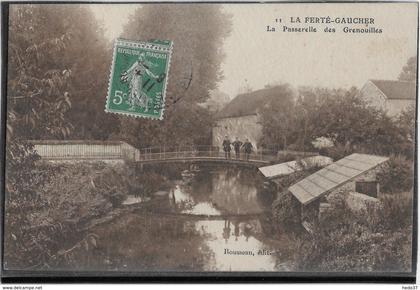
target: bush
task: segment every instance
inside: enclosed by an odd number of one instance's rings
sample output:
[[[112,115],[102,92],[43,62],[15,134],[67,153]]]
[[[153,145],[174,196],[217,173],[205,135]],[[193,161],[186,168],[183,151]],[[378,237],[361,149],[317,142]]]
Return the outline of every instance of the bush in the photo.
[[[381,215],[382,225],[387,229],[392,230],[412,226],[413,218],[413,196],[412,192],[403,192],[405,193],[391,194],[387,194],[380,198],[383,204],[383,210],[381,211]]]
[[[381,170],[378,175],[379,182],[381,186],[381,191],[385,193],[396,193],[408,191],[412,190],[414,183],[414,163],[401,155],[392,155],[387,163]]]
[[[326,148],[322,148],[320,151],[320,154],[323,155],[330,157],[335,161],[336,161],[343,158],[352,153],[353,153],[350,149],[343,145],[339,144],[338,144],[333,147]]]
[[[283,192],[273,203],[272,208],[273,220],[275,225],[280,225],[280,228],[277,228],[277,230],[282,229],[290,230],[297,226],[300,221],[300,217],[298,213],[300,212],[299,206],[296,201],[293,200],[293,196],[288,192]]]
[[[372,219],[353,214],[345,207],[343,195],[337,196],[329,200],[332,205],[332,210],[327,212],[312,236],[300,238],[293,244],[295,254],[296,270],[307,271],[411,271],[411,238],[412,228],[411,224],[412,210],[412,194],[406,194],[402,195],[391,195],[384,198],[382,208],[374,212],[379,216]],[[373,225],[371,220],[378,221]]]

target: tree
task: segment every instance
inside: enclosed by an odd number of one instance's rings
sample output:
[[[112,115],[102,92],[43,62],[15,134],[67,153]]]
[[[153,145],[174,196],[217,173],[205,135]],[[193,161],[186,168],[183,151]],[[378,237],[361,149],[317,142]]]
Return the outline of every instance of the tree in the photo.
[[[401,140],[399,145],[401,149],[400,153],[404,155],[412,161],[414,157],[415,144],[416,116],[416,109],[415,105],[413,105],[408,107],[400,113],[397,117],[396,121],[398,131],[400,135]]]
[[[363,152],[382,155],[402,154],[411,159],[413,154],[414,126],[414,108],[411,108],[399,115],[398,119],[393,119],[384,112],[368,105],[363,99],[358,96],[358,91],[354,88],[347,90],[334,90],[322,88],[299,88],[299,96],[295,104],[286,98],[277,97],[278,103],[266,108],[262,113],[263,141],[267,144],[283,144],[283,147],[296,148],[296,150],[314,150],[312,141],[320,137],[328,138],[334,142],[334,147],[326,150],[333,158],[340,158],[353,152]]]
[[[33,138],[65,137],[69,135],[72,128],[71,124],[65,119],[65,114],[71,106],[69,95],[70,86],[69,81],[71,71],[64,65],[57,62],[71,40],[71,35],[65,32],[58,34],[50,34],[44,29],[39,29],[46,20],[46,16],[41,8],[36,5],[15,5],[10,12],[10,23],[8,83],[8,105],[6,161],[6,193],[5,202],[7,208],[5,218],[5,261],[15,261],[10,267],[32,266],[45,262],[49,244],[45,237],[51,236],[53,231],[47,232],[52,228],[46,227],[37,232],[31,231],[33,213],[47,205],[35,188],[40,187],[46,182],[47,177],[35,169],[35,161],[39,158],[27,140]]]
[[[107,93],[108,81],[112,57],[112,44],[105,38],[104,29],[97,21],[88,7],[83,5],[70,5],[56,5],[60,8],[46,8],[56,15],[58,9],[62,20],[57,22],[61,32],[68,31],[72,34],[72,40],[62,57],[61,61],[71,69],[72,73],[71,79],[72,89],[69,91],[73,105],[71,109],[67,112],[66,116],[74,127],[70,138],[75,139],[85,139],[106,140],[113,133],[117,132],[119,128],[119,120],[117,116],[113,114],[109,114],[104,112],[105,101]]]
[[[415,82],[417,78],[417,58],[416,56],[412,56],[414,57],[410,57],[407,61],[407,64],[403,67],[398,79],[402,81],[406,81]]]
[[[70,134],[72,126],[65,118],[65,113],[71,108],[71,101],[69,96],[71,69],[56,60],[60,58],[71,39],[70,33],[66,32],[59,34],[50,34],[44,29],[39,29],[45,21],[45,15],[39,6],[23,5],[21,6],[13,6],[11,10],[10,21],[8,82],[8,135],[24,139],[47,138],[53,136],[65,137]]]
[[[19,128],[27,139],[71,138],[96,139],[106,139],[109,134],[118,129],[118,119],[115,115],[105,114],[104,107],[111,56],[110,45],[103,36],[103,31],[88,8],[80,5],[18,5],[11,7],[9,48],[10,60],[8,73],[9,79],[8,83],[10,122],[20,121]],[[41,125],[39,123],[51,123],[55,126]],[[25,116],[24,120],[20,119],[21,114]]]
[[[212,91],[211,90],[210,97],[203,105],[208,108],[211,112],[215,113],[221,110],[225,105],[229,103],[230,99],[228,95],[228,94],[225,93],[217,89]]]
[[[98,88],[93,82],[97,66],[93,65],[90,71],[85,72],[92,64],[82,57],[90,49],[82,44],[93,44],[87,40],[83,40],[85,30],[82,28],[92,16],[88,12],[88,8],[75,5],[28,5],[13,5],[10,10],[8,76],[7,88],[8,93],[6,165],[6,188],[5,201],[7,209],[5,213],[5,261],[9,262],[7,268],[34,268],[47,267],[49,262],[59,248],[61,239],[65,239],[72,230],[68,227],[64,226],[47,216],[42,217],[43,223],[35,218],[51,206],[41,191],[52,176],[36,162],[39,158],[28,139],[57,139],[71,137],[78,128],[73,125],[72,121],[82,117],[74,115],[74,103],[78,103],[86,96],[77,92],[82,88],[81,83],[85,84],[89,92]],[[84,120],[79,120],[81,125],[91,126],[92,122],[91,116],[85,116]],[[95,30],[85,36],[91,38]],[[93,30],[94,24],[87,25]],[[99,105],[93,102],[94,107]]]
[[[275,86],[276,90],[276,94],[272,96],[270,101],[262,108],[260,113],[261,117],[261,122],[263,129],[261,143],[268,147],[272,144],[281,144],[283,149],[286,149],[290,141],[295,140],[295,139],[290,133],[295,121],[295,110],[294,99],[296,94],[289,84],[282,84],[284,85]]]
[[[209,141],[212,123],[208,111],[199,105],[207,100],[211,91],[217,87],[217,83],[222,79],[221,64],[223,57],[223,51],[219,49],[230,30],[230,24],[229,17],[221,11],[221,7],[217,5],[185,5],[157,4],[155,5],[146,5],[137,9],[126,26],[122,35],[124,38],[144,40],[157,39],[172,40],[174,44],[166,97],[166,107],[163,121],[155,121],[143,119],[121,118],[121,122],[119,138],[131,141],[135,145],[140,146],[195,143],[197,139]]]

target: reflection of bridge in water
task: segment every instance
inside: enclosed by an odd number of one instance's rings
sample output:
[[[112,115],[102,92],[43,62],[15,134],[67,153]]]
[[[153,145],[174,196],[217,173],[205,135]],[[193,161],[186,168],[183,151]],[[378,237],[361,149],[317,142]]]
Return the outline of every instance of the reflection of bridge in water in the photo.
[[[35,149],[42,159],[52,161],[65,161],[69,162],[76,161],[124,161],[135,162],[141,164],[152,164],[174,162],[210,162],[225,163],[249,166],[258,166],[268,164],[276,160],[276,155],[269,151],[259,150],[250,154],[247,160],[245,153],[241,151],[238,158],[233,150],[226,159],[225,153],[220,147],[208,145],[186,146],[161,146],[138,149],[124,142],[118,141],[67,140],[31,140],[29,142],[34,144]]]
[[[157,217],[156,216],[162,217],[175,218],[191,220],[226,220],[226,219],[242,221],[245,220],[256,219],[267,216],[269,213],[269,211],[264,211],[259,213],[241,214],[224,214],[210,215],[202,214],[180,213],[175,212],[153,211],[145,211],[147,212],[142,211],[141,214],[145,216]]]

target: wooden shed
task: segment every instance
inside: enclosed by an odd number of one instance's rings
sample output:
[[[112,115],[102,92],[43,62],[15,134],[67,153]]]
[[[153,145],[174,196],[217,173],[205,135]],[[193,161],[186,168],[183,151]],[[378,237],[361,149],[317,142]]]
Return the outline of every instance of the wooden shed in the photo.
[[[341,159],[309,176],[289,187],[289,191],[301,205],[301,210],[300,214],[302,223],[316,223],[319,215],[320,205],[326,195],[344,190],[346,192],[356,192],[377,198],[380,188],[376,176],[377,168],[389,159],[386,157],[364,154],[354,153]]]

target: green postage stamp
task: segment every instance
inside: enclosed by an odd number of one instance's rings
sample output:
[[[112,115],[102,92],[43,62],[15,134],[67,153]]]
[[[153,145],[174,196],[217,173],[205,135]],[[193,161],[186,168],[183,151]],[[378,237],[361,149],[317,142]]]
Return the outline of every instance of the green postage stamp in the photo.
[[[165,96],[172,49],[172,42],[159,40],[147,42],[117,39],[114,46],[113,59],[106,103],[105,111],[108,112],[138,117],[163,120],[165,102]]]

